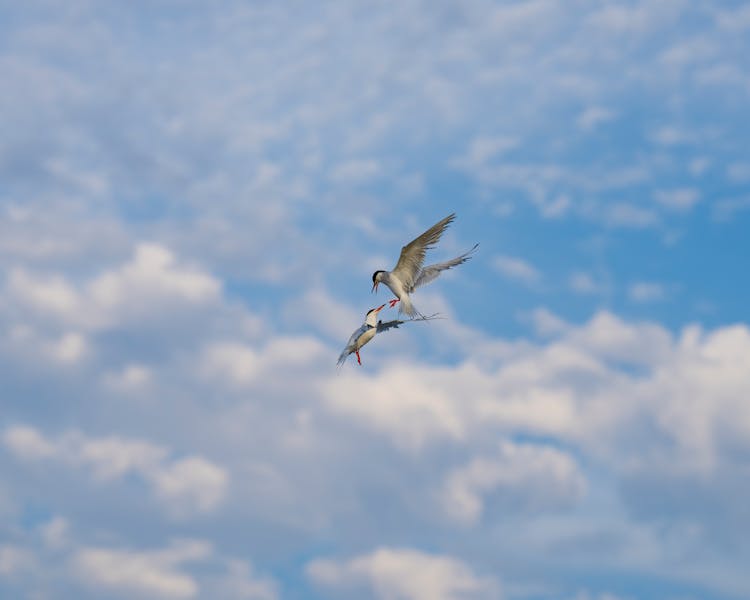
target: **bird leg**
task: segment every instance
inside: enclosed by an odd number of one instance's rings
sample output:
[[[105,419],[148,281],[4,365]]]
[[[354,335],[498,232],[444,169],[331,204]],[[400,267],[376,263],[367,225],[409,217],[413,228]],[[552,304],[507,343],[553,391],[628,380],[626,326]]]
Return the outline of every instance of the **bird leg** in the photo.
[[[389,301],[390,307],[391,308],[392,308],[401,300],[397,298],[396,298]]]
[[[358,350],[355,351],[358,363],[359,365],[363,364],[361,362],[360,355]]]

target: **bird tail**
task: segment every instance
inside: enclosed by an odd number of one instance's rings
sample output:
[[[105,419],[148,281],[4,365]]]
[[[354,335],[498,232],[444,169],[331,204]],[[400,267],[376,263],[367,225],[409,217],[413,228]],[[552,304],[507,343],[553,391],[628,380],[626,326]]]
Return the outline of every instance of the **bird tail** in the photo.
[[[405,314],[413,318],[422,315],[414,306],[409,295],[405,293],[400,297],[399,308],[399,314]]]
[[[345,362],[347,358],[350,353],[345,349],[340,355],[338,358],[337,362],[337,366],[342,366]]]

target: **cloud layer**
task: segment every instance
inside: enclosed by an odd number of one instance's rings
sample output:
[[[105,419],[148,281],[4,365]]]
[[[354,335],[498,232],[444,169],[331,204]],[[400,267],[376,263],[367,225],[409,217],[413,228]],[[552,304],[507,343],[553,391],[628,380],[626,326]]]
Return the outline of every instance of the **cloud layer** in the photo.
[[[553,0],[440,2],[285,4],[170,2],[118,5],[77,0],[59,5],[42,0],[7,7],[1,24],[0,71],[6,92],[0,99],[0,498],[0,596],[82,600],[105,597],[257,599],[355,597],[379,599],[631,600],[657,597],[723,600],[748,597],[748,459],[750,455],[750,328],[747,321],[748,129],[750,12],[742,1],[697,5],[686,0],[564,3]],[[336,356],[367,310],[387,300],[369,295],[371,272],[395,265],[401,245],[453,210],[460,215],[428,258],[440,261],[481,243],[473,260],[418,291],[420,310],[445,318],[378,337],[367,347],[365,364],[335,369]]]

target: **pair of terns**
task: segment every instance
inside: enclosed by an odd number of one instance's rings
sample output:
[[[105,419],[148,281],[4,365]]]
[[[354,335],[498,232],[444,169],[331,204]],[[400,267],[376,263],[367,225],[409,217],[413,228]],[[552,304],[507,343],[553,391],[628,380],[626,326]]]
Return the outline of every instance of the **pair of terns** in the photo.
[[[434,225],[402,248],[398,262],[392,271],[378,270],[372,274],[373,287],[371,291],[376,293],[380,282],[388,287],[396,297],[388,302],[391,308],[400,303],[399,312],[410,316],[407,320],[378,321],[378,314],[387,305],[384,304],[367,312],[365,321],[352,335],[338,359],[338,364],[342,365],[350,354],[354,353],[361,366],[359,350],[373,338],[376,334],[398,326],[407,321],[424,321],[433,319],[438,315],[424,316],[413,305],[410,294],[417,288],[431,282],[439,276],[441,272],[466,262],[479,245],[477,244],[469,251],[453,259],[423,267],[426,251],[434,248],[445,230],[455,218],[454,212]]]

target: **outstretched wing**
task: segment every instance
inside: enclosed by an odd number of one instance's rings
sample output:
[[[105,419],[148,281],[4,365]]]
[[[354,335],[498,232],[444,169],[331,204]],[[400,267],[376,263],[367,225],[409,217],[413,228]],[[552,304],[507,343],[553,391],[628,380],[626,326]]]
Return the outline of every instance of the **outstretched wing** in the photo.
[[[343,351],[341,353],[337,361],[337,365],[341,365],[345,362],[347,357],[355,351],[356,347],[356,343],[359,338],[365,331],[371,327],[371,326],[365,323],[361,326],[351,335],[347,344]]]
[[[388,322],[378,321],[377,326],[377,333],[383,332],[393,328],[398,328],[400,324],[404,323],[404,320],[393,320]]]
[[[426,251],[434,247],[447,227],[455,218],[454,212],[434,225],[418,237],[403,247],[398,261],[392,272],[397,277],[402,281],[407,289],[412,288],[416,277],[420,270],[424,261]]]
[[[409,322],[420,321],[426,321],[435,319],[440,317],[438,312],[434,314],[429,316],[422,316],[418,318],[409,319],[403,320],[394,320],[386,322],[380,321],[377,324],[377,333],[383,332],[393,328],[398,328],[401,324]]]
[[[422,269],[414,281],[412,287],[407,290],[410,293],[416,288],[431,282],[438,277],[441,272],[456,266],[462,264],[470,259],[473,252],[477,249],[479,244],[475,244],[473,248],[467,252],[451,260],[427,266]]]

